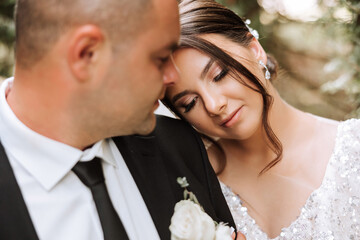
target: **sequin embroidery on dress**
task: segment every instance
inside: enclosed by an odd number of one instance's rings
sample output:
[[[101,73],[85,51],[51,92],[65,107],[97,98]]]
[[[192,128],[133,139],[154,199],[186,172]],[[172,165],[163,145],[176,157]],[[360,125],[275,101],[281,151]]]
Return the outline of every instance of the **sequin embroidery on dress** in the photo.
[[[348,239],[355,240],[360,239],[360,120],[356,119],[350,119],[339,124],[334,150],[328,164],[323,181],[319,188],[312,192],[304,205],[301,209],[300,214],[288,227],[283,228],[279,236],[272,240],[308,240],[312,239],[317,240],[340,240]],[[269,240],[267,234],[261,230],[254,220],[247,212],[247,208],[242,206],[242,202],[239,196],[234,193],[228,186],[220,182],[223,193],[233,216],[237,229],[243,233],[247,239],[256,240]]]

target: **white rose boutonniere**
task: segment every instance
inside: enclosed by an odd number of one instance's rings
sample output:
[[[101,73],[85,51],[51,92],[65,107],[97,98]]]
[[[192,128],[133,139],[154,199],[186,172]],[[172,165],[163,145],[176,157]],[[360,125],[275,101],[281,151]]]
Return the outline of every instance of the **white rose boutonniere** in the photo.
[[[202,210],[198,204],[196,204],[190,200],[182,200],[176,204],[174,214],[171,220],[170,230],[172,234],[171,240],[183,240],[188,239],[199,240],[214,239],[215,233],[215,225],[212,219]]]
[[[217,226],[215,239],[218,240],[232,240],[232,238],[230,234],[231,234],[231,229],[229,227],[222,223],[218,224]]]
[[[232,232],[231,228],[227,226],[223,223],[219,223],[219,224],[212,220],[210,216],[203,210],[196,197],[192,192],[190,192],[185,188],[189,185],[185,177],[183,178],[178,178],[177,181],[184,190],[184,200],[182,200],[175,205],[174,213],[171,219],[171,224],[169,228],[171,232],[171,240],[232,240],[231,234]]]

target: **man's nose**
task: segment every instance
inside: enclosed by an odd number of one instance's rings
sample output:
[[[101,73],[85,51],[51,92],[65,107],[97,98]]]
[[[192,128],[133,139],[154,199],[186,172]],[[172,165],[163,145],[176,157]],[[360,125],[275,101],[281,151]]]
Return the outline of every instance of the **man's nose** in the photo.
[[[163,79],[165,85],[168,86],[175,84],[178,81],[179,77],[179,71],[176,65],[173,60],[172,55],[169,60],[166,64],[164,72]]]

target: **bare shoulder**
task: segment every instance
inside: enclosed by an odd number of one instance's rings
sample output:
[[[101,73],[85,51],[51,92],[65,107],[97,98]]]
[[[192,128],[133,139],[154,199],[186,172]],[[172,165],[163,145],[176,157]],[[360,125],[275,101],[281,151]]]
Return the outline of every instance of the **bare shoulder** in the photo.
[[[315,117],[315,121],[316,127],[319,131],[318,132],[321,138],[328,141],[334,141],[337,135],[339,125],[341,122],[331,119],[321,117],[317,116],[313,116]]]
[[[312,149],[312,152],[315,151],[314,148],[318,150],[319,155],[323,156],[321,159],[327,160],[333,152],[335,146],[336,140],[338,133],[338,129],[340,122],[332,119],[325,118],[311,114],[308,114],[306,119],[306,124],[305,124],[310,131],[306,131],[309,135],[305,138],[308,145]]]

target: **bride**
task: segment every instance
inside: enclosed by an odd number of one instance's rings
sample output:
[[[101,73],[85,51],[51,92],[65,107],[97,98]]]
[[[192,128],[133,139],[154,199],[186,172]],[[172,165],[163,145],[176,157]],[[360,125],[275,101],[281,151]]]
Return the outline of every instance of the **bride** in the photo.
[[[180,74],[180,80],[167,89],[164,102],[178,116],[191,124],[210,141],[207,149],[210,161],[221,182],[223,192],[234,217],[238,229],[249,239],[360,239],[360,121],[355,119],[339,122],[319,117],[296,109],[283,101],[270,81],[275,80],[277,66],[275,61],[267,55],[258,41],[240,17],[221,5],[211,0],[187,0],[180,3],[180,15],[182,32],[180,46],[173,55],[173,60]]]

